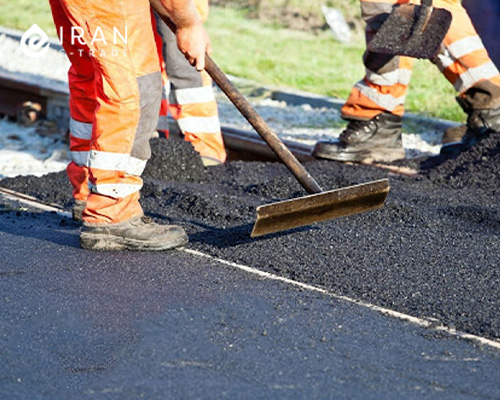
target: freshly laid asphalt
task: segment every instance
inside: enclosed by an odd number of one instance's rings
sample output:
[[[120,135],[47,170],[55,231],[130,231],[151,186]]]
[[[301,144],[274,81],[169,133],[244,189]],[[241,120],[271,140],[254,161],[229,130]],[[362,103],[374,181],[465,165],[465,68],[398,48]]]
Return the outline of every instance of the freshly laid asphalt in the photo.
[[[153,140],[153,155],[144,174],[142,201],[146,213],[161,223],[182,224],[191,238],[186,250],[152,254],[87,252],[78,248],[78,227],[66,218],[0,200],[0,273],[2,318],[0,324],[0,399],[212,399],[226,398],[277,399],[500,399],[499,375],[500,309],[498,255],[500,251],[500,135],[494,134],[458,157],[407,160],[401,164],[420,170],[418,177],[394,175],[382,169],[324,161],[306,162],[306,167],[324,188],[332,189],[388,177],[392,188],[383,209],[254,239],[249,237],[257,206],[304,195],[304,191],[282,164],[257,162],[234,162],[206,169],[189,145],[180,141]],[[65,172],[39,177],[21,177],[0,180],[0,186],[69,208],[72,202],[71,189]],[[430,328],[376,312],[367,303],[429,322]],[[267,273],[320,288],[332,295],[263,277]],[[453,333],[454,329],[477,338],[470,342]],[[253,272],[244,272],[232,262],[250,267]],[[211,256],[201,258],[190,250]],[[344,296],[366,305],[356,304],[340,296]]]
[[[0,354],[0,399],[21,399],[344,399],[500,399],[500,350],[386,316],[362,306],[290,284],[263,278],[221,262],[179,250],[158,253],[94,252],[81,250],[78,245],[78,226],[68,219],[49,212],[38,212],[4,201],[0,209],[0,283],[1,287]]]

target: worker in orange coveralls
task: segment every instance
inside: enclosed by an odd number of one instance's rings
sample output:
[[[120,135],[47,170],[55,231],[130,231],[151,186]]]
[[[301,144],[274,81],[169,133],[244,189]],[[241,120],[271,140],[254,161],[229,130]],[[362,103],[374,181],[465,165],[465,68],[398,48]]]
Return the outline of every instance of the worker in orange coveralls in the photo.
[[[205,167],[224,163],[227,157],[222,136],[217,105],[211,79],[206,71],[198,71],[191,66],[177,46],[175,34],[154,12],[155,18],[157,44],[159,51],[159,56],[162,68],[163,86],[163,91],[158,130],[168,137],[168,121],[167,116],[169,112],[177,123],[185,140],[191,143],[200,156]],[[209,9],[208,0],[193,0],[203,23],[208,17]]]
[[[348,99],[341,111],[342,117],[348,121],[347,127],[340,135],[338,140],[330,141],[318,141],[312,153],[317,157],[339,161],[366,162],[374,161],[389,162],[405,157],[401,134],[405,99],[415,59],[402,56],[387,56],[366,51],[363,58],[366,69],[366,76],[354,86]],[[433,7],[449,10],[452,14],[452,23],[437,55],[431,60],[454,87],[458,93],[457,101],[468,116],[466,129],[446,132],[442,142],[448,142],[442,147],[441,152],[455,154],[473,145],[490,133],[500,131],[500,73],[490,58],[466,11],[462,6],[460,0],[434,0]],[[361,0],[362,15],[366,23],[366,38],[367,44],[381,25],[380,16],[384,14],[388,15],[395,4],[414,2],[409,0]]]
[[[69,75],[70,97],[70,149],[72,161],[66,170],[74,190],[73,195],[77,204],[84,205],[82,230],[79,241],[83,248],[99,250],[164,250],[184,245],[188,239],[183,229],[178,226],[156,224],[144,216],[139,200],[142,183],[141,175],[151,154],[149,140],[156,132],[162,92],[162,82],[159,62],[151,20],[150,4],[148,0],[50,0],[54,21],[71,64]],[[179,47],[191,63],[200,71],[204,69],[205,53],[210,51],[210,41],[193,2],[189,0],[160,0],[166,11],[177,27],[176,38]]]

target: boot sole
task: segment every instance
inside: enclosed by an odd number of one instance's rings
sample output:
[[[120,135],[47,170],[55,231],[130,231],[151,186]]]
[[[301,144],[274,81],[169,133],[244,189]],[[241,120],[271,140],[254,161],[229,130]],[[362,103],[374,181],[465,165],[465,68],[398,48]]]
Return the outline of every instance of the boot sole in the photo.
[[[112,251],[124,250],[143,251],[157,251],[168,250],[183,246],[188,243],[188,238],[186,234],[169,241],[155,242],[148,242],[124,238],[116,236],[93,234],[87,234],[83,231],[80,236],[80,247],[87,250]]]
[[[403,159],[405,158],[405,152],[403,148],[392,149],[384,148],[378,148],[356,152],[340,152],[336,153],[328,152],[326,148],[324,152],[320,148],[316,148],[313,154],[315,157],[344,162],[364,162],[368,163],[373,162],[391,162]]]

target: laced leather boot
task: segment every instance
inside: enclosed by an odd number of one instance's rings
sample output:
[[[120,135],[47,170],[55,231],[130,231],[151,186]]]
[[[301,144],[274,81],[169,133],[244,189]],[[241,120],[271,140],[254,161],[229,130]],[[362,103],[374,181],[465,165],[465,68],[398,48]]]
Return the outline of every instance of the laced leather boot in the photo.
[[[126,221],[114,224],[96,225],[84,224],[80,237],[80,244],[83,249],[98,250],[124,250],[147,251],[156,251],[172,249],[184,245],[189,241],[186,232],[179,226],[173,225],[161,225],[154,222],[148,217],[141,216]]]
[[[77,222],[83,222],[83,212],[86,206],[86,201],[82,200],[75,200],[72,209],[72,219]]]
[[[473,146],[483,139],[487,137],[491,134],[500,132],[500,106],[495,108],[485,109],[473,109],[468,107],[466,103],[458,99],[459,104],[468,116],[464,134],[460,140],[453,142],[445,143],[441,149],[441,154],[457,154]]]
[[[390,113],[384,112],[367,121],[355,120],[350,120],[345,130],[342,132],[337,140],[329,141],[318,141],[315,146],[312,153],[314,157],[346,162],[390,162],[404,158],[405,154],[402,142],[402,118]]]

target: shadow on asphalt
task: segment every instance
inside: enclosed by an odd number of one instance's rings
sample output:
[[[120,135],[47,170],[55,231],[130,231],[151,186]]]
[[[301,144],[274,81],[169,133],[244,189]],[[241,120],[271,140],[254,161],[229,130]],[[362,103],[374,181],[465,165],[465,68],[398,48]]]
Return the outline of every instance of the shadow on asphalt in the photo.
[[[229,248],[235,246],[253,243],[270,239],[284,237],[290,234],[300,232],[304,232],[313,229],[315,230],[319,228],[312,226],[299,227],[280,232],[269,234],[254,238],[250,237],[254,224],[253,222],[231,227],[218,227],[193,219],[186,220],[182,219],[167,218],[163,215],[156,213],[148,213],[149,216],[159,221],[165,221],[163,223],[183,225],[188,232],[190,243],[194,243],[203,244],[220,248]],[[197,233],[191,233],[188,225],[196,227]]]
[[[303,227],[276,233],[261,236],[254,238],[250,237],[253,226],[253,224],[246,224],[228,228],[217,228],[209,227],[204,231],[189,235],[190,241],[192,243],[198,243],[221,248],[228,248],[239,245],[252,243],[269,240],[269,239],[283,237],[292,233],[310,230],[312,227]]]
[[[50,242],[62,246],[79,248],[79,225],[71,220],[59,216],[52,212],[31,212],[23,211],[10,210],[0,212],[0,232],[3,232],[24,238],[30,238]],[[19,224],[19,219],[29,220],[31,223],[27,226],[24,224]]]

